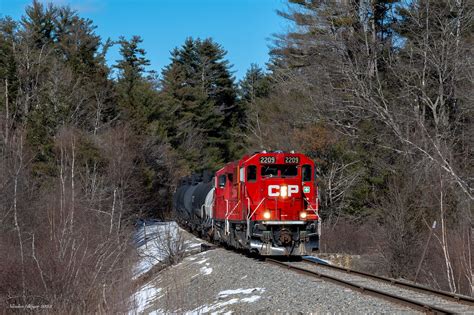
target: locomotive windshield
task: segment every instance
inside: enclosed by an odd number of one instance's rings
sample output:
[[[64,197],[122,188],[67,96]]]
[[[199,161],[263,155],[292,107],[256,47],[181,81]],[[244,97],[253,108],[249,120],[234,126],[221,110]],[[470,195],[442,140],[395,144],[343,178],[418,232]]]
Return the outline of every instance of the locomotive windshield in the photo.
[[[264,177],[292,177],[297,176],[298,172],[297,167],[296,165],[262,165],[261,170],[261,176]]]

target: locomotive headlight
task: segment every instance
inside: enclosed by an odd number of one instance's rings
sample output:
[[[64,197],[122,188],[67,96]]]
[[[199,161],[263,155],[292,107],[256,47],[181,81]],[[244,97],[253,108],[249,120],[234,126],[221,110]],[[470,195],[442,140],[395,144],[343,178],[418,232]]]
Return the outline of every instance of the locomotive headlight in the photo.
[[[301,212],[300,213],[300,218],[302,219],[306,219],[307,215],[307,212],[303,211]]]
[[[281,186],[280,191],[280,196],[284,198],[286,198],[288,195],[288,187],[286,186]]]
[[[266,219],[270,219],[271,215],[269,211],[265,211],[263,215],[264,218]]]

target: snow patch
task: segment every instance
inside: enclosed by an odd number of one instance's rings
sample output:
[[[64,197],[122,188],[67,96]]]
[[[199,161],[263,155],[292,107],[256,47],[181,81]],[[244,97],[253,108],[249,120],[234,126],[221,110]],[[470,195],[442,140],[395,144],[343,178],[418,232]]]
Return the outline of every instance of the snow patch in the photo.
[[[187,245],[187,248],[190,249],[198,247],[201,247],[201,243],[189,243],[191,244]]]
[[[215,302],[211,304],[206,304],[199,307],[187,313],[187,314],[206,313],[224,313],[226,306],[238,303],[252,303],[257,301],[262,297],[258,295],[252,295],[248,297],[240,298],[234,295],[248,295],[252,293],[262,293],[266,290],[263,288],[250,288],[248,289],[243,289],[225,290],[218,293],[217,298]],[[230,312],[226,312],[226,314],[232,314],[231,310]]]
[[[176,222],[144,221],[140,221],[136,232],[134,236],[134,241],[140,258],[134,268],[134,274],[132,279],[135,280],[152,269],[155,266],[167,261],[170,254],[198,247],[202,245],[199,239],[189,237],[185,240],[185,231],[180,228]],[[150,307],[153,302],[164,295],[160,295],[161,288],[157,288],[150,284],[139,287],[131,298],[137,308],[130,312],[130,314],[140,314],[146,309]],[[212,270],[207,263],[198,275],[206,275],[211,274]],[[165,314],[165,310],[157,309],[150,314]],[[191,261],[204,258],[202,257],[187,257]],[[204,259],[199,262],[201,264],[205,263],[208,259]],[[180,263],[170,268],[176,268]],[[205,254],[205,252],[195,255]]]
[[[221,302],[216,302],[210,305],[204,305],[197,308],[186,314],[195,314],[208,313],[212,311],[220,309],[228,305],[236,304],[239,300],[238,298],[234,298],[232,299],[227,301]]]
[[[135,241],[138,247],[138,252],[141,258],[137,265],[135,266],[134,279],[147,272],[155,265],[166,260],[170,253],[171,252],[180,250],[179,246],[183,246],[182,242],[179,241],[181,237],[181,230],[175,222],[152,222],[154,223],[143,224],[135,234]]]
[[[213,269],[210,267],[201,267],[200,270],[201,274],[206,275],[208,275],[212,273]]]
[[[144,311],[151,301],[160,293],[162,289],[154,287],[152,284],[148,284],[142,287],[141,287],[139,291],[134,294],[134,299],[137,306],[136,313],[140,313]]]
[[[250,294],[256,292],[262,293],[266,290],[263,288],[251,288],[247,289],[240,289],[230,290],[226,290],[219,292],[218,297],[223,298],[225,298],[229,296],[229,295],[244,294]]]
[[[196,264],[205,264],[203,263],[207,262],[208,259],[206,258],[200,261],[196,262]]]

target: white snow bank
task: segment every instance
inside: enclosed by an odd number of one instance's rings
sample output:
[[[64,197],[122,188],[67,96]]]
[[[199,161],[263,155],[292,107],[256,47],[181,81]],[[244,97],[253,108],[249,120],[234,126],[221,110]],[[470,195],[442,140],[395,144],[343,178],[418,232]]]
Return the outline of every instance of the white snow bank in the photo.
[[[212,273],[213,269],[209,267],[201,267],[200,270],[201,274],[206,275],[208,275]]]
[[[200,261],[194,263],[198,264],[202,264],[206,262],[207,262],[208,259],[206,258]]]
[[[199,242],[195,242],[188,240],[183,243],[186,245],[186,249],[189,250],[190,250],[197,247],[201,247],[201,243]]]
[[[227,301],[221,302],[216,302],[210,305],[203,305],[195,309],[190,312],[185,313],[187,314],[196,314],[209,313],[212,311],[218,310],[224,308],[224,307],[232,304],[236,304],[240,300],[238,298],[234,298],[232,299]]]
[[[185,314],[208,313],[213,312],[222,313],[226,310],[226,306],[238,303],[252,303],[257,301],[262,297],[259,295],[252,295],[248,297],[241,298],[237,295],[248,295],[252,293],[262,293],[266,290],[263,288],[251,288],[247,289],[240,289],[226,290],[219,292],[214,303],[210,304],[206,304],[199,307]],[[228,298],[230,297],[230,299],[224,300]]]
[[[148,284],[142,287],[141,287],[139,291],[134,294],[134,299],[137,306],[136,313],[142,313],[148,306],[151,301],[155,299],[162,289],[154,287],[152,284]]]
[[[250,294],[254,292],[258,292],[262,293],[266,290],[263,288],[251,288],[247,289],[240,289],[230,290],[226,290],[219,292],[218,296],[222,298],[224,298],[230,295],[243,294]]]
[[[135,268],[134,279],[147,272],[155,265],[167,259],[171,253],[181,250],[184,245],[182,239],[183,236],[176,222],[152,222],[154,223],[142,225],[136,233],[135,240],[138,246],[138,252],[141,258]]]

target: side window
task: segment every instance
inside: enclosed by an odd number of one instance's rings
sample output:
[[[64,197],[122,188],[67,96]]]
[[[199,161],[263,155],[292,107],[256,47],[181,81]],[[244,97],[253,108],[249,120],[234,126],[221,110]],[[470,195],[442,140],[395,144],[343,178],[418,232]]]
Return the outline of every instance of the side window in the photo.
[[[311,181],[312,175],[311,177],[311,172],[312,170],[311,165],[303,165],[302,170],[302,181],[304,182]]]
[[[219,186],[220,188],[224,188],[226,183],[226,175],[220,175],[219,178],[219,182],[218,180]]]
[[[241,167],[243,168],[240,168],[239,179],[240,177],[240,182],[245,182],[245,167]]]
[[[257,167],[255,165],[251,165],[247,167],[247,181],[255,181],[257,178]]]

